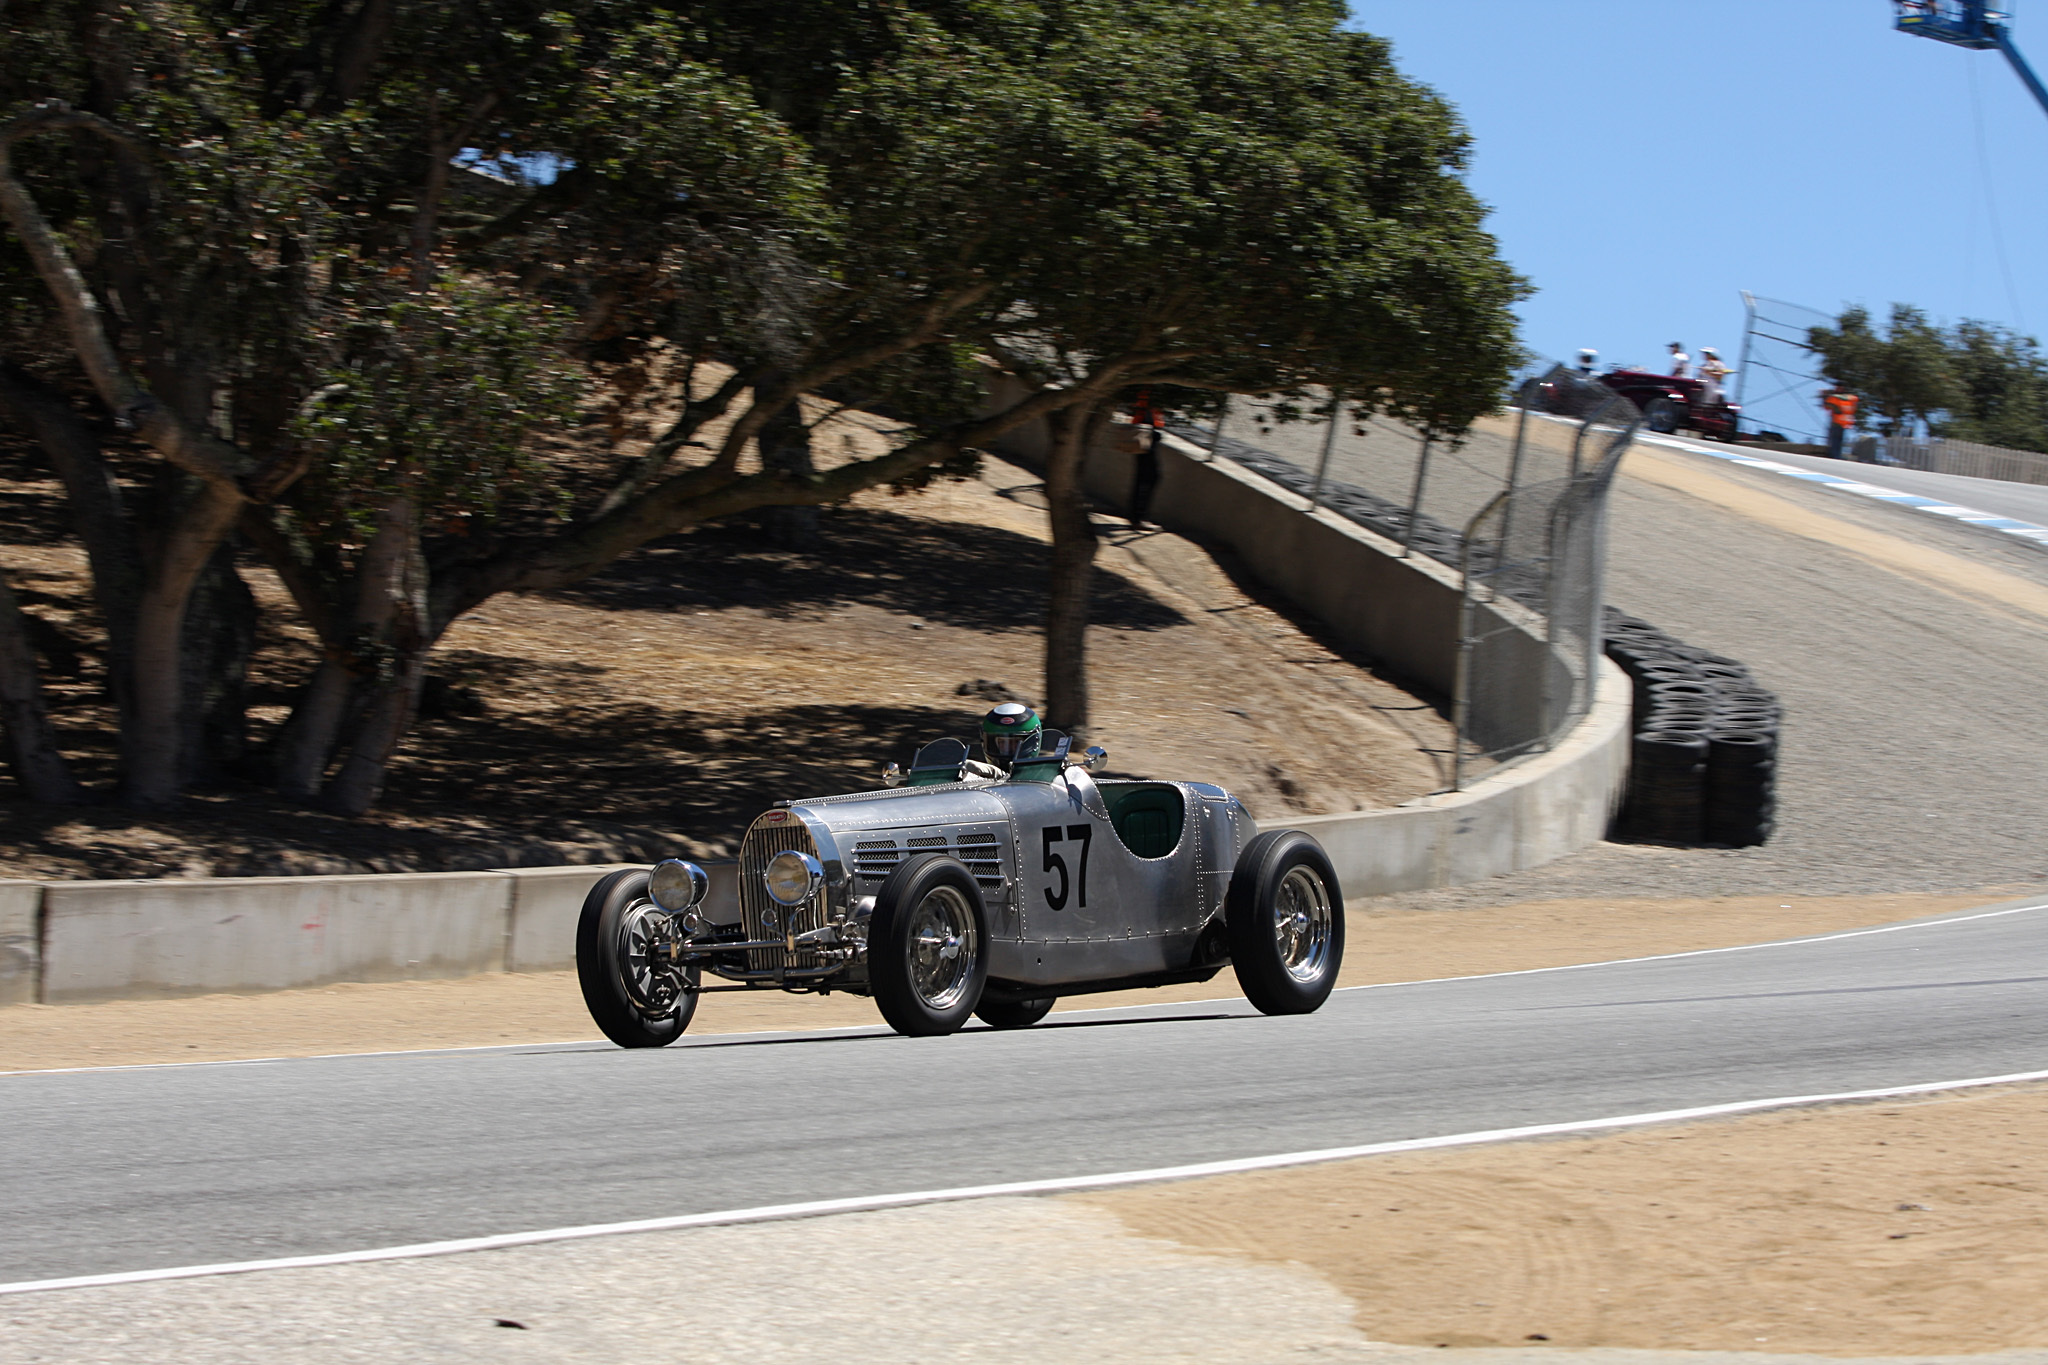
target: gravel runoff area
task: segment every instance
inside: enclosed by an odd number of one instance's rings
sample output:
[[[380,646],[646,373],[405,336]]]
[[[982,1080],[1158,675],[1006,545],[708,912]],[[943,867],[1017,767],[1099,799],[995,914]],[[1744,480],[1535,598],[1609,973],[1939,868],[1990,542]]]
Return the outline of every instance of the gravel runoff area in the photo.
[[[1764,894],[1843,895],[2028,886],[2048,881],[2048,844],[2039,835],[2048,786],[2048,552],[2007,536],[1832,492],[1723,461],[1639,444],[1625,456],[1612,500],[1607,600],[1689,642],[1746,662],[1785,703],[1777,833],[1766,846],[1735,851],[1611,843],[1531,871],[1473,885],[1388,898],[1410,908],[1457,908],[1526,898]],[[1501,485],[1514,427],[1507,418],[1483,420],[1460,451],[1438,454],[1425,487],[1424,514],[1457,526]],[[1376,421],[1361,438],[1347,424],[1332,455],[1330,475],[1406,504],[1418,445],[1411,432]],[[1313,469],[1325,427],[1277,423],[1262,434],[1241,410],[1224,431]],[[1539,471],[1555,465],[1570,429],[1532,421]]]
[[[608,1238],[468,1255],[41,1294],[0,1301],[0,1360],[9,1365],[81,1365],[172,1358],[184,1365],[294,1365],[343,1361],[608,1363],[917,1361],[922,1365],[1042,1365],[1064,1361],[1140,1365],[1368,1362],[1372,1365],[1779,1365],[1853,1358],[1773,1353],[1768,1342],[1721,1350],[1561,1350],[1518,1341],[1487,1349],[1376,1342],[1355,1303],[1332,1282],[1284,1258],[1205,1250],[1134,1232],[1100,1201],[999,1199],[798,1221]],[[2048,1351],[2022,1350],[1996,1356],[1912,1354],[1915,1365],[2048,1365]],[[1425,1196],[1450,1205],[1451,1182],[1439,1178]],[[1570,1280],[1592,1266],[1548,1266]]]

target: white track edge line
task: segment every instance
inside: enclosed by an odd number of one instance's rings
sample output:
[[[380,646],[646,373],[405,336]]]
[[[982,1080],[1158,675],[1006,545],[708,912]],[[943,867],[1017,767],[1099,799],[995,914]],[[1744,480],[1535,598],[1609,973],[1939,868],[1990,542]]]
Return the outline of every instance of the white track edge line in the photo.
[[[1101,1174],[812,1201],[612,1223],[585,1225],[344,1252],[5,1283],[0,1283],[0,1296],[71,1289],[105,1287],[276,1270],[303,1269],[450,1255],[640,1233],[767,1222],[988,1198],[1052,1194],[1254,1172],[1400,1153],[1449,1149],[1544,1137],[1592,1133],[1782,1109],[1875,1100],[2048,1080],[2048,1070],[1854,1091],[1742,1101],[1679,1109]]]
[[[1761,951],[1936,927],[2048,909],[2048,901],[1932,919],[1925,919],[1807,937],[1649,955],[1590,963],[1570,964],[1456,977],[1429,978],[1403,982],[1369,983],[1337,989],[1347,991],[1378,990],[1443,982],[1484,980],[1490,978],[1588,970],[1594,968],[1713,955]]]
[[[1635,963],[1779,948],[1911,930],[2048,909],[2048,901],[2033,904],[1872,927],[1823,935],[1618,959],[1460,976],[1423,978],[1405,981],[1369,983],[1335,988],[1333,994],[1590,969]],[[541,1049],[565,1049],[604,1042],[601,1038],[563,1041],[229,1059],[0,1071],[0,1078],[86,1074],[217,1066],[239,1066],[288,1062]],[[690,1042],[785,1036],[815,1036],[866,1032],[878,1025],[854,1025],[815,1029],[783,1029],[697,1035]],[[1183,1001],[1162,1001],[1055,1011],[1067,1015],[1236,1003],[1245,999],[1240,995]]]

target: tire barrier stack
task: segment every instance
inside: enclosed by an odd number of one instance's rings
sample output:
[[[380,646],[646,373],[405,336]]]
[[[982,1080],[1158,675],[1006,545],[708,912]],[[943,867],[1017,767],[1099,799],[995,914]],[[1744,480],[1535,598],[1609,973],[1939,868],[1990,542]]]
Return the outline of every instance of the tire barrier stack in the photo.
[[[1327,479],[1322,486],[1320,505],[1387,538],[1410,545],[1413,551],[1456,569],[1461,564],[1464,547],[1463,533],[1425,516],[1416,521],[1412,540],[1408,535],[1409,511],[1399,504],[1348,483]],[[1315,495],[1315,479],[1313,473],[1282,457],[1225,436],[1213,453],[1254,471],[1306,499]],[[1184,423],[1170,423],[1167,429],[1204,449],[1210,449],[1213,438],[1209,430]]]
[[[1745,847],[1763,844],[1774,830],[1774,777],[1782,710],[1776,696],[1761,686],[1743,663],[1684,643],[1641,620],[1610,608],[1606,608],[1606,653],[1630,676],[1634,691],[1631,773],[1615,832],[1621,837],[1656,843]]]

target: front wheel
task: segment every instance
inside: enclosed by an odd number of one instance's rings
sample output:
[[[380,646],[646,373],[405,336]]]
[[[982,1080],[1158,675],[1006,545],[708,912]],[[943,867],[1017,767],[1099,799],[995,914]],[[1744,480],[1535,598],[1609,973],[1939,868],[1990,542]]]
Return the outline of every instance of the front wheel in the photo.
[[[1029,1027],[1044,1019],[1056,1003],[1056,997],[1047,996],[1028,1000],[1010,1002],[982,1001],[976,1009],[974,1014],[993,1029],[1013,1029]]]
[[[878,890],[868,936],[871,992],[884,1018],[897,1032],[909,1036],[941,1036],[959,1030],[976,1009],[988,974],[987,916],[975,879],[959,861],[940,855],[929,855],[900,863]]]
[[[1312,837],[1300,832],[1281,830],[1260,834],[1247,845],[1233,872],[1226,903],[1226,927],[1234,970],[1248,1000],[1265,1014],[1306,1014],[1317,1010],[1332,990],[1340,968],[1344,944],[1343,906],[1337,878],[1326,854]]]
[[[660,956],[670,933],[667,915],[648,899],[649,871],[631,870],[612,873],[596,882],[586,897],[578,923],[576,957],[579,981],[590,1015],[607,1037],[623,1048],[660,1047],[673,1042],[686,1028],[697,1005],[698,968],[674,965]]]
[[[1672,434],[1678,431],[1683,417],[1682,409],[1668,398],[1659,398],[1652,401],[1644,411],[1644,424],[1651,432],[1661,434]]]

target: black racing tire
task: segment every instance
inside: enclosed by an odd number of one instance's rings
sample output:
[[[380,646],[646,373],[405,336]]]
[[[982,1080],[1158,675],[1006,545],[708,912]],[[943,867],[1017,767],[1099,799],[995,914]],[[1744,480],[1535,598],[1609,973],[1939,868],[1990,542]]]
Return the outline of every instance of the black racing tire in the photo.
[[[905,860],[892,871],[879,888],[868,932],[869,987],[885,1020],[897,1033],[914,1037],[941,1036],[957,1032],[975,1012],[989,972],[988,918],[978,885],[964,865],[945,855],[932,854]]]
[[[643,994],[653,989],[654,974],[635,964],[635,947],[645,947],[645,936],[637,931],[649,914],[662,914],[647,898],[649,871],[627,870],[609,874],[594,885],[586,897],[578,923],[576,949],[577,973],[586,1005],[594,1021],[609,1039],[623,1048],[663,1047],[677,1040],[687,1028],[699,998],[694,989],[677,992],[672,1006],[664,1013],[651,1012],[643,1002],[635,999],[633,981],[641,981]],[[693,989],[699,982],[699,970],[693,966],[673,974]]]
[[[1333,866],[1319,844],[1305,832],[1281,830],[1259,834],[1246,846],[1233,872],[1226,899],[1226,931],[1234,970],[1247,999],[1264,1014],[1310,1014],[1322,1005],[1335,985],[1345,944],[1342,894]]]
[[[1056,996],[1046,996],[1022,1001],[1004,1002],[983,1000],[973,1012],[982,1022],[995,1029],[1014,1029],[1030,1027],[1045,1018],[1056,1002]]]
[[[1659,434],[1674,434],[1683,422],[1684,414],[1680,406],[1669,399],[1660,397],[1651,401],[1644,411],[1644,426],[1652,432]]]

